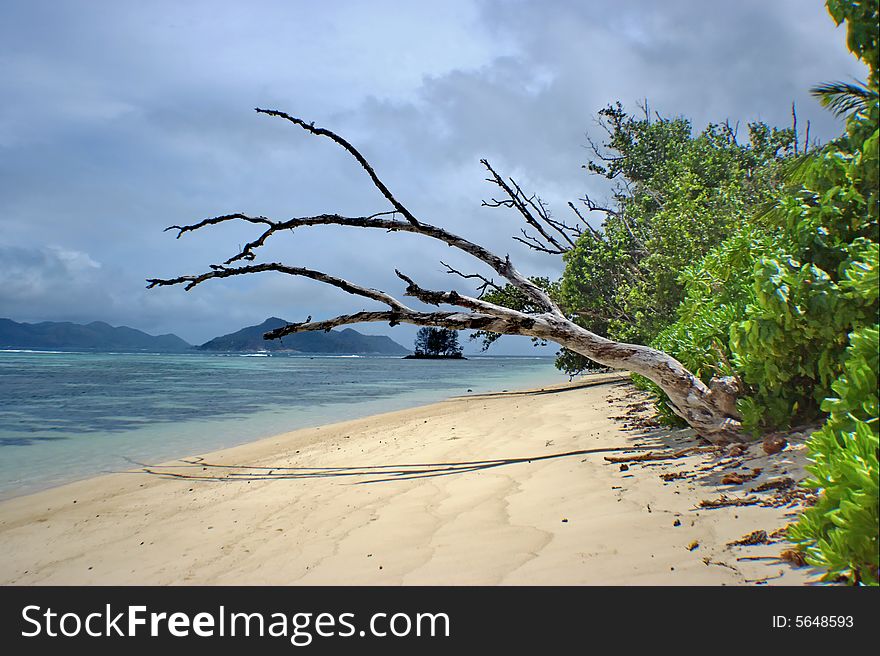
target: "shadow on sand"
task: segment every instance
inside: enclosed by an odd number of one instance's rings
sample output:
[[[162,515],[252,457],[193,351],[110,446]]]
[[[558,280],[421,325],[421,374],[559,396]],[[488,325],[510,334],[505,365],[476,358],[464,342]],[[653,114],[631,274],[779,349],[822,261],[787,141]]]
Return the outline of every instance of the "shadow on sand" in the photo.
[[[142,469],[138,473],[145,473],[164,478],[194,480],[212,482],[291,480],[326,478],[362,478],[367,480],[353,480],[352,484],[365,484],[408,480],[462,474],[513,465],[605,453],[632,453],[648,449],[639,447],[623,446],[580,450],[526,457],[453,462],[327,467],[270,467],[239,465],[224,465],[207,462],[202,458],[182,459],[178,465],[153,466],[132,461]]]

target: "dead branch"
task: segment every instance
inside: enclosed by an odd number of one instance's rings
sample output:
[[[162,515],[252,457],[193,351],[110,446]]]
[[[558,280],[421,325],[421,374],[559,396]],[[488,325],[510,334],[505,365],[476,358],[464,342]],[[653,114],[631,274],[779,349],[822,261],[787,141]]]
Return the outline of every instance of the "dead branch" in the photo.
[[[527,334],[535,320],[527,318],[521,322],[495,317],[487,314],[452,312],[432,312],[365,311],[347,315],[343,315],[330,319],[314,322],[292,323],[268,332],[264,335],[264,339],[275,339],[290,334],[312,331],[327,331],[340,326],[361,323],[387,323],[392,326],[402,323],[423,326],[436,326],[459,330],[486,330],[508,334]]]
[[[259,239],[246,245],[239,254],[226,261],[226,265],[238,259],[254,260],[255,256],[254,252],[258,246],[263,245],[270,236],[280,231],[322,225],[335,225],[353,227],[380,229],[392,232],[400,231],[420,234],[443,242],[452,247],[467,253],[488,265],[513,284],[519,288],[540,306],[552,312],[561,314],[560,310],[544,291],[517,271],[510,261],[509,257],[502,258],[492,253],[485,248],[441,228],[423,223],[416,224],[385,217],[385,213],[366,216],[350,217],[333,214],[325,214],[274,221],[261,217],[251,217],[241,214],[234,214],[215,217],[187,226],[174,226],[169,229],[178,229],[178,237],[188,232],[192,232],[207,226],[235,220],[243,220],[253,223],[262,223],[270,226]]]
[[[494,183],[503,190],[507,198],[503,200],[493,199],[489,202],[483,201],[482,205],[489,207],[512,207],[518,210],[529,226],[530,224],[553,249],[544,246],[540,250],[555,254],[565,253],[569,248],[562,246],[556,238],[546,230],[543,224],[547,224],[562,235],[573,246],[574,242],[562,231],[547,221],[546,208],[541,204],[535,203],[533,198],[528,197],[512,178],[509,184],[497,173],[486,159],[479,160],[489,172],[490,176],[487,181]],[[537,216],[529,208],[536,209]]]
[[[464,279],[478,279],[482,281],[482,284],[477,287],[479,293],[479,297],[482,297],[489,288],[502,292],[502,288],[492,280],[487,278],[480,274],[475,273],[471,274],[466,274],[457,270],[444,262],[440,260],[440,264],[446,268],[448,274],[458,276]]]
[[[572,202],[569,202],[568,205],[573,211],[581,222],[587,227],[591,235],[597,242],[604,243],[605,241],[604,235],[596,230],[586,219]]]
[[[272,116],[279,117],[300,127],[313,135],[326,137],[342,147],[356,160],[367,173],[374,185],[399,213],[403,215],[409,223],[415,226],[419,225],[418,221],[403,204],[399,202],[379,178],[364,156],[351,144],[346,140],[332,131],[322,128],[316,128],[313,123],[307,123],[301,119],[291,116],[283,111],[255,108],[256,112]]]
[[[208,218],[193,224],[170,227],[180,235],[230,221],[241,221],[264,227],[262,232],[221,265],[213,265],[210,272],[166,279],[148,279],[149,288],[181,284],[188,290],[208,280],[269,271],[309,278],[388,306],[386,311],[363,311],[324,320],[290,324],[265,334],[266,340],[289,334],[366,322],[408,323],[416,325],[520,335],[553,341],[604,366],[638,373],[653,381],[667,393],[672,409],[701,435],[715,443],[743,440],[739,419],[726,386],[707,386],[670,355],[645,346],[615,342],[600,336],[570,321],[544,290],[519,272],[507,256],[502,258],[479,245],[439,227],[418,220],[388,189],[365,158],[353,145],[335,133],[279,111],[258,109],[259,113],[279,117],[315,135],[326,137],[347,151],[360,164],[393,210],[352,217],[329,213],[278,220],[238,213]],[[275,233],[322,225],[330,225],[420,234],[470,255],[494,270],[527,298],[534,308],[527,314],[453,291],[434,291],[421,288],[410,277],[397,273],[407,285],[405,294],[432,305],[449,304],[465,310],[425,312],[411,308],[384,291],[365,287],[323,272],[276,263],[229,266],[242,260],[253,261],[259,250]],[[563,252],[575,244],[576,229],[554,219],[539,197],[526,195],[514,180],[506,181],[483,159],[492,181],[505,192],[507,199],[492,201],[493,206],[515,207],[540,237],[533,237],[525,233],[523,243],[540,244],[548,251]],[[480,274],[466,274],[444,264],[450,274],[481,281],[480,296],[489,288],[501,289],[494,281]],[[601,240],[600,234],[584,221],[594,238]]]
[[[466,308],[492,315],[497,317],[510,319],[514,321],[526,321],[531,318],[528,314],[464,295],[454,291],[433,291],[424,289],[419,286],[410,278],[399,271],[395,270],[397,276],[408,284],[405,294],[432,305],[448,304]]]
[[[182,276],[171,279],[149,279],[147,288],[176,285],[186,283],[184,289],[188,291],[207,280],[269,271],[273,271],[295,276],[305,277],[334,286],[353,295],[357,295],[383,303],[401,312],[411,312],[412,310],[390,295],[382,291],[360,286],[343,279],[314,270],[298,267],[291,267],[278,263],[267,263],[257,265],[243,266],[232,268],[216,265],[212,267],[212,271],[196,276]]]
[[[699,507],[714,509],[726,507],[737,507],[757,505],[761,504],[761,500],[756,497],[732,498],[722,495],[718,500],[704,500],[700,502]]]

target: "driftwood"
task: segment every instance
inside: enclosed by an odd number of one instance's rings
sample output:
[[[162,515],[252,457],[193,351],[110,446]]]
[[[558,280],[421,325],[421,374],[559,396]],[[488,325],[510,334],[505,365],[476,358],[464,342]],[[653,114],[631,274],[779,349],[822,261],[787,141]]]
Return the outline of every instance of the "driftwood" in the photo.
[[[632,456],[607,456],[603,459],[611,463],[643,462],[648,461],[671,460],[683,458],[694,453],[710,451],[716,451],[718,447],[712,446],[697,446],[686,448],[673,453],[653,452]]]
[[[732,498],[722,495],[718,500],[702,500],[699,505],[702,508],[711,508],[734,507],[745,506],[760,505],[762,500],[756,497]]]
[[[637,373],[655,382],[668,395],[672,409],[703,437],[716,444],[745,440],[736,408],[737,382],[731,378],[715,379],[708,386],[670,355],[645,346],[611,341],[573,323],[577,311],[567,316],[542,288],[517,270],[508,256],[501,257],[475,243],[416,217],[381,180],[373,167],[354,146],[336,133],[277,110],[257,109],[259,113],[283,119],[311,134],[329,139],[348,152],[360,165],[391,208],[381,212],[360,216],[324,214],[278,220],[238,213],[213,217],[188,225],[170,226],[180,236],[214,225],[234,221],[250,223],[261,229],[260,234],[221,264],[211,266],[209,272],[166,279],[148,279],[148,288],[183,284],[188,291],[205,281],[270,271],[309,278],[387,306],[385,310],[357,312],[324,320],[293,323],[267,333],[265,339],[279,338],[289,334],[364,322],[402,323],[527,336],[552,341],[605,366]],[[438,308],[435,312],[412,308],[388,293],[362,286],[320,271],[277,263],[252,264],[258,251],[275,233],[327,225],[418,234],[444,243],[475,258],[527,297],[531,311],[512,310],[481,299],[483,291],[500,288],[494,279],[478,273],[463,273],[444,263],[448,273],[480,282],[477,296],[422,288],[410,276],[395,272],[406,285],[404,295]],[[594,229],[572,204],[578,223],[572,226],[553,218],[544,203],[535,196],[528,196],[514,180],[501,177],[485,159],[481,161],[489,173],[488,181],[500,189],[504,197],[483,203],[488,206],[514,208],[535,233],[524,231],[518,241],[536,250],[557,255],[569,250],[581,235],[602,240],[602,233]],[[605,211],[586,198],[587,210]]]

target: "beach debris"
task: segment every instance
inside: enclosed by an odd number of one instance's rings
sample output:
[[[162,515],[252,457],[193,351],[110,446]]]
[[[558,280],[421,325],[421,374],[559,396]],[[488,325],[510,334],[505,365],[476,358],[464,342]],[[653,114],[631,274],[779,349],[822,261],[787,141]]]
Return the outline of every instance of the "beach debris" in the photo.
[[[621,471],[627,471],[629,470],[629,466],[626,464],[620,464],[619,469]]]
[[[729,546],[747,546],[752,545],[765,544],[769,541],[767,532],[763,530],[756,530],[743,537],[738,540],[729,542],[726,544]]]
[[[694,540],[687,547],[688,551],[693,551],[699,548],[700,544],[698,540]]]
[[[744,579],[743,583],[753,583],[757,585],[766,585],[767,581],[780,578],[785,574],[781,571],[775,576],[770,576],[762,577],[755,579]]]
[[[790,477],[784,477],[784,478],[767,481],[759,485],[752,490],[754,492],[759,492],[771,490],[784,490],[793,487],[795,483],[794,479]]]
[[[677,527],[681,526],[681,522],[680,519],[675,519],[673,523],[673,527]]]
[[[739,571],[736,567],[722,561],[713,560],[708,555],[701,560],[706,566],[713,565],[717,566],[724,567],[733,571],[739,573]]]
[[[633,456],[605,456],[604,459],[610,463],[641,462],[659,460],[670,460],[682,458],[694,453],[709,452],[717,452],[719,447],[713,445],[711,446],[696,446],[690,447],[671,453],[658,453],[651,451],[647,453]]]
[[[569,520],[566,518],[561,519],[562,523],[568,523]]]
[[[807,566],[804,553],[793,549],[789,549],[782,552],[779,557],[782,561],[788,562],[794,566],[799,567]]]
[[[769,455],[772,455],[781,451],[788,445],[787,441],[784,437],[777,435],[770,435],[765,437],[762,443],[762,447],[765,453]]]
[[[760,504],[761,500],[756,497],[732,498],[722,495],[719,499],[713,500],[702,500],[699,505],[702,508],[712,508],[710,509],[734,506],[747,506]]]
[[[661,474],[660,478],[665,481],[671,481],[691,477],[694,475],[690,472],[686,471],[679,472],[673,472]]]
[[[817,495],[815,491],[803,489],[791,489],[795,483],[793,479],[787,478],[775,481],[769,481],[755,488],[753,492],[759,492],[778,489],[778,493],[767,497],[749,496],[738,498],[733,498],[722,495],[719,499],[701,501],[698,507],[711,509],[735,506],[756,506],[776,508],[786,506],[793,507],[797,505],[809,506],[816,503]]]
[[[781,539],[787,537],[788,525],[785,526],[777,529],[769,534],[770,539]]]
[[[722,479],[721,484],[741,484],[752,480],[758,477],[762,472],[762,468],[756,468],[747,473],[737,472],[727,473]]]

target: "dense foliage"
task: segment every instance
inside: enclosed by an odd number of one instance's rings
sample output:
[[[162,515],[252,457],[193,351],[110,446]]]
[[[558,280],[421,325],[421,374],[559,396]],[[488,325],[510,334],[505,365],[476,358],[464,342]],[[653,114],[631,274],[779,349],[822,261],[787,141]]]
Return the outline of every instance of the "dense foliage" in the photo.
[[[878,549],[880,481],[878,426],[880,411],[878,400],[878,352],[880,348],[878,316],[878,257],[880,192],[878,150],[880,107],[878,100],[878,42],[880,35],[880,11],[876,0],[849,2],[829,0],[828,7],[836,23],[846,22],[849,49],[870,67],[869,82],[852,106],[854,113],[848,120],[846,136],[828,150],[838,152],[845,165],[837,168],[839,189],[829,188],[822,199],[838,225],[844,216],[850,219],[849,232],[854,237],[839,268],[843,268],[841,285],[847,295],[846,304],[860,319],[848,336],[849,347],[837,380],[831,385],[832,393],[822,402],[821,409],[829,414],[826,423],[809,441],[812,479],[805,484],[822,491],[819,505],[805,512],[789,535],[805,549],[808,562],[827,568],[826,578],[840,577],[852,583],[878,584]]]
[[[618,102],[598,113],[609,139],[604,146],[593,146],[598,160],[589,162],[585,168],[614,182],[611,207],[600,206],[587,197],[583,200],[589,210],[605,214],[601,229],[585,231],[565,257],[566,270],[560,281],[534,278],[573,321],[599,335],[622,341],[647,343],[676,319],[676,311],[682,299],[684,284],[678,274],[725,238],[778,189],[783,162],[795,155],[794,130],[772,128],[760,122],[748,125],[749,142],[739,143],[736,129],[728,124],[712,124],[695,137],[688,119],[652,117],[646,107],[643,117],[629,116]],[[533,310],[527,298],[511,284],[485,294],[486,301],[525,311]],[[557,357],[557,367],[573,375],[598,366],[581,355],[562,348]],[[479,331],[485,349],[501,335]]]
[[[643,118],[627,115],[618,103],[599,112],[609,136],[606,153],[594,147],[599,163],[591,161],[586,168],[615,182],[612,208],[596,208],[606,214],[601,233],[585,232],[565,258],[566,267],[560,289],[561,304],[584,328],[620,340],[646,344],[675,320],[684,285],[679,277],[682,270],[700,259],[772,196],[777,188],[782,161],[795,154],[793,129],[776,130],[760,122],[748,125],[748,143],[739,143],[736,129],[727,124],[711,125],[694,137],[690,122],[684,118],[654,118],[646,110]],[[586,199],[592,209],[597,205]]]
[[[878,402],[877,398],[878,344],[878,174],[878,138],[877,55],[878,11],[875,2],[828,2],[829,9],[837,22],[847,21],[849,47],[869,65],[870,81],[866,86],[834,83],[817,87],[815,92],[829,109],[848,115],[845,134],[821,150],[799,160],[787,173],[787,185],[768,211],[756,214],[698,264],[683,272],[684,298],[678,310],[678,320],[655,339],[653,344],[675,356],[705,380],[718,373],[737,376],[746,390],[739,403],[745,425],[756,431],[824,421],[823,427],[808,441],[812,479],[805,484],[822,491],[819,504],[805,514],[790,535],[806,550],[808,562],[827,568],[829,577],[876,584],[878,555]]]
[[[717,373],[740,375],[748,392],[739,405],[747,426],[758,429],[782,427],[813,420],[840,371],[850,332],[875,322],[877,317],[877,168],[876,103],[873,110],[850,118],[848,135],[801,162],[790,177],[791,187],[779,196],[774,209],[744,223],[734,235],[681,275],[685,290],[678,321],[659,335],[653,344],[675,356],[706,380]],[[872,123],[875,127],[869,136],[864,129]]]
[[[436,357],[461,357],[462,348],[459,344],[457,331],[446,328],[424,327],[418,330],[414,345],[416,355]]]
[[[827,569],[826,578],[835,579],[842,577],[854,583],[878,584],[878,501],[880,494],[878,487],[878,453],[880,446],[878,435],[878,376],[880,343],[877,325],[852,334],[843,373],[832,385],[834,395],[822,402],[822,409],[830,415],[822,429],[814,434],[810,441],[812,464],[808,469],[812,477],[804,484],[824,491],[817,505],[806,510],[800,520],[790,531],[790,538],[804,547],[809,562]]]

